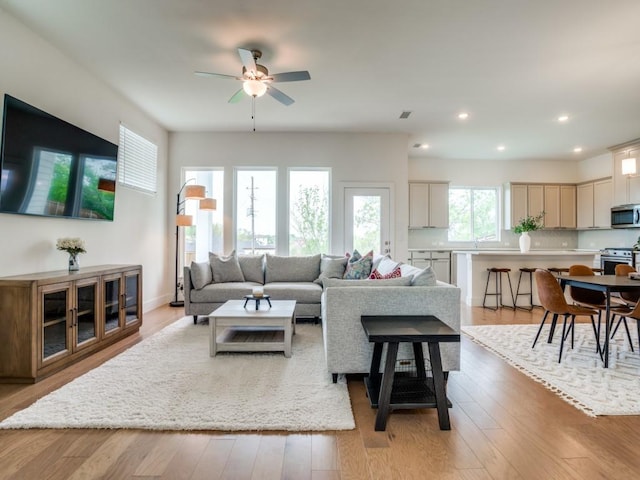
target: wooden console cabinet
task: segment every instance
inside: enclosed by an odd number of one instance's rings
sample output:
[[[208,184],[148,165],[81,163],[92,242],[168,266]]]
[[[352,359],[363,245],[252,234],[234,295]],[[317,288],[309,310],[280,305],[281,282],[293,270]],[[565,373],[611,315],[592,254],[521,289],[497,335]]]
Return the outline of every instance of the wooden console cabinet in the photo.
[[[78,271],[53,271],[0,278],[0,383],[33,383],[66,367],[84,357],[104,348],[122,338],[138,331],[142,323],[142,267],[138,265],[104,265],[84,268]]]

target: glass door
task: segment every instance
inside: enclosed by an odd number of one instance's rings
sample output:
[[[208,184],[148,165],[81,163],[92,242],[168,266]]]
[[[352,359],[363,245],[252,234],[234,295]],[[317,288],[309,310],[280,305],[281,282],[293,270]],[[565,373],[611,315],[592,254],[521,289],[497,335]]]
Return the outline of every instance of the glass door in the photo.
[[[104,311],[103,312],[104,317],[103,330],[103,335],[108,335],[118,331],[121,329],[121,317],[120,313],[121,309],[121,287],[122,277],[120,274],[110,275],[111,276],[104,277],[103,282]]]
[[[344,245],[347,252],[356,249],[363,254],[371,250],[375,253],[391,254],[390,223],[390,189],[386,187],[345,187],[345,216]]]
[[[71,283],[65,283],[40,288],[41,302],[41,330],[40,355],[39,360],[40,366],[45,365],[71,353],[70,327],[72,323],[73,313],[71,302]]]
[[[75,294],[76,302],[74,325],[74,345],[75,349],[80,349],[96,342],[98,337],[98,279],[90,279],[76,284]]]
[[[128,326],[140,323],[141,317],[141,307],[140,303],[141,293],[141,272],[138,270],[125,273],[124,277],[125,299],[124,309],[125,313],[125,326]]]

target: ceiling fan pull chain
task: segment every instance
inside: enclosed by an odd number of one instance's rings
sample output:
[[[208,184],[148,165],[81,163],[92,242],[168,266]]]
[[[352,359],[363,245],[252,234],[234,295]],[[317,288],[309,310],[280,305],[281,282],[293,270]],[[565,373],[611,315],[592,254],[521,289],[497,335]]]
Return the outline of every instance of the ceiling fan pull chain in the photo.
[[[253,130],[255,133],[255,101],[256,97],[254,96],[252,96],[252,114],[251,114],[253,126]]]

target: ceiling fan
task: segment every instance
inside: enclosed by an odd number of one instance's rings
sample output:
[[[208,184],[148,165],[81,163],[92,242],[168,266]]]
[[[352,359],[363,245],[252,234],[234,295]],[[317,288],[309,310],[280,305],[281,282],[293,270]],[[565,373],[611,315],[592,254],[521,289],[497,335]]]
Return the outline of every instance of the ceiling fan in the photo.
[[[259,97],[267,93],[278,101],[287,106],[295,102],[293,99],[271,85],[273,82],[287,82],[309,80],[310,76],[309,71],[302,71],[286,72],[270,75],[268,69],[257,62],[261,57],[263,53],[259,50],[250,50],[238,48],[238,52],[243,65],[242,72],[242,76],[237,76],[208,72],[196,71],[195,74],[199,76],[225,78],[239,80],[243,82],[243,87],[239,90],[229,99],[229,103],[237,103],[246,94],[254,98]]]

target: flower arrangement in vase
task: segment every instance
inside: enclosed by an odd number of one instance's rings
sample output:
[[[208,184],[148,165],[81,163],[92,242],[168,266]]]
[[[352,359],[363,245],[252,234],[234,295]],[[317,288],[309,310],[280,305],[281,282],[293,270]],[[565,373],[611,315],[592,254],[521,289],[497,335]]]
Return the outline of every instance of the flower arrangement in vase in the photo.
[[[83,240],[79,238],[64,237],[57,239],[56,245],[56,249],[67,252],[69,255],[69,270],[74,271],[79,270],[78,254],[82,253],[86,253],[86,248]]]
[[[516,234],[520,234],[519,243],[521,252],[525,253],[529,251],[531,241],[528,232],[537,230],[542,228],[542,219],[544,216],[544,212],[542,212],[536,216],[527,216],[519,220],[518,224],[514,226],[513,230]]]

